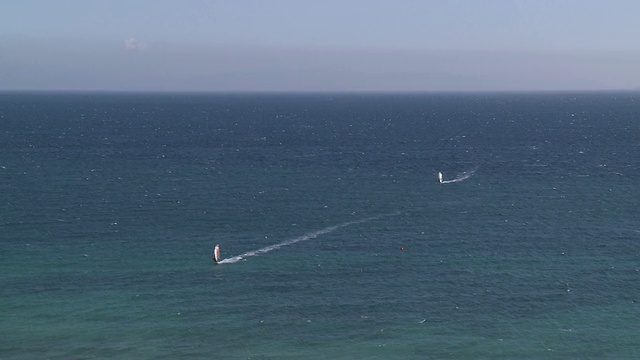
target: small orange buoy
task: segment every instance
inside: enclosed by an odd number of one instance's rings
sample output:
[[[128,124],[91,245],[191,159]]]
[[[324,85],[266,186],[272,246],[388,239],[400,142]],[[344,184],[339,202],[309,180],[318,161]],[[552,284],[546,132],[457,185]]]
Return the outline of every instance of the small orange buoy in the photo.
[[[400,250],[404,250],[404,247],[400,247]]]

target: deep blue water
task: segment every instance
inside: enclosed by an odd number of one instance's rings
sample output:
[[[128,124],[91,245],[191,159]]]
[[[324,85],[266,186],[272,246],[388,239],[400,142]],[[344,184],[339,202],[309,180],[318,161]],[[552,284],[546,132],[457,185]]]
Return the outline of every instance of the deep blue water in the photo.
[[[640,357],[640,93],[350,95],[62,94],[2,94],[0,101],[0,359],[136,358],[379,359],[629,359]],[[214,265],[210,257],[213,244],[220,243],[226,264]],[[439,184],[436,175],[440,170],[449,184]]]

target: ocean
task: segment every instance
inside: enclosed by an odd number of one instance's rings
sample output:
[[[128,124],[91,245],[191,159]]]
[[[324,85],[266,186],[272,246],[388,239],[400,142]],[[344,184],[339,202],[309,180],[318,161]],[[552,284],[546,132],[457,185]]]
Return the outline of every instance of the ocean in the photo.
[[[0,93],[0,359],[638,359],[640,353],[640,92],[584,93],[368,94],[266,94]],[[212,247],[220,243],[223,261],[216,265],[211,258]]]

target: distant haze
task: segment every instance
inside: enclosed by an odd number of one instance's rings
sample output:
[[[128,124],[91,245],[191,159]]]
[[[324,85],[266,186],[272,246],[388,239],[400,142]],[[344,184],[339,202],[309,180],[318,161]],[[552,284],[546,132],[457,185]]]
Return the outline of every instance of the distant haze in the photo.
[[[635,17],[640,5],[631,1],[536,1],[327,1],[135,1],[65,1],[57,2],[26,0],[14,4],[0,3],[0,90],[201,91],[473,91],[620,90],[640,88],[640,52],[637,48],[638,29]]]

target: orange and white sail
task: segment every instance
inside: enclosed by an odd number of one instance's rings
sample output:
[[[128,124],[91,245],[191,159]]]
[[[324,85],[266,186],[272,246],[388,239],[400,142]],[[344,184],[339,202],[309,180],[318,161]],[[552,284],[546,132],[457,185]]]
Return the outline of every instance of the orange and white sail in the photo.
[[[215,263],[219,263],[220,259],[221,261],[220,252],[220,245],[218,244],[216,244],[213,250],[212,257]]]

